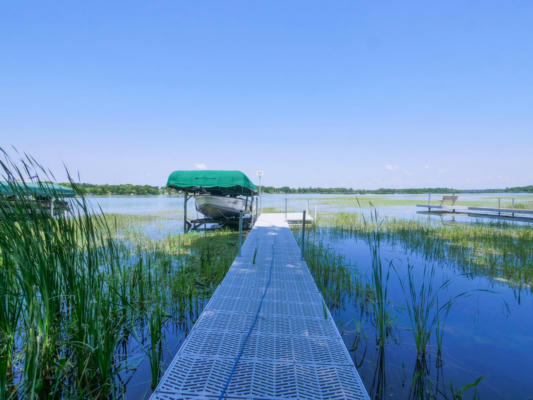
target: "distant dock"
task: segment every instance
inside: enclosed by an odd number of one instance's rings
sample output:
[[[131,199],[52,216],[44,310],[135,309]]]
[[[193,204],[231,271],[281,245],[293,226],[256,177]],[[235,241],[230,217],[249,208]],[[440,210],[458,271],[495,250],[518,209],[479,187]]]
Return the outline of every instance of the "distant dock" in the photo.
[[[504,219],[510,219],[533,222],[533,210],[529,209],[482,207],[452,205],[442,205],[418,204],[415,206],[427,209],[423,213],[434,214],[465,214],[474,217],[482,217]]]
[[[162,378],[151,399],[157,399],[324,399],[369,400],[368,395],[333,319],[314,281],[283,213],[260,215],[224,279],[218,287]],[[303,214],[298,214],[301,222]]]

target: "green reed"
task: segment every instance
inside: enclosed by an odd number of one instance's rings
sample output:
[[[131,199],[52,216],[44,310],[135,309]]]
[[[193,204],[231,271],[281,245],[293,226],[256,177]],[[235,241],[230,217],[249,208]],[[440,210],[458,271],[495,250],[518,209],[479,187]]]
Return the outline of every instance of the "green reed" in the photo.
[[[328,307],[331,309],[341,308],[352,292],[358,288],[356,276],[348,267],[344,258],[338,255],[331,249],[325,246],[323,242],[312,242],[309,238],[309,230],[305,240],[306,240],[304,257],[312,275]],[[301,242],[301,235],[298,227],[294,227],[293,229],[296,240]]]
[[[371,214],[371,219],[367,221],[363,217],[363,223],[366,228],[366,233],[372,260],[371,286],[373,297],[372,305],[376,328],[376,339],[379,346],[384,346],[387,338],[390,333],[392,321],[391,315],[388,309],[388,283],[390,275],[390,264],[385,273],[381,255],[382,231],[379,229],[381,222],[376,211]]]
[[[355,214],[339,213],[323,221],[323,225],[331,227],[336,235],[347,236],[367,237],[369,233],[377,229],[384,239],[395,245],[403,246],[407,250],[414,250],[422,252],[429,261],[435,261],[446,260],[455,262],[462,270],[468,273],[487,275],[493,279],[511,284],[515,286],[531,288],[533,277],[533,231],[529,225],[515,225],[507,223],[476,223],[444,224],[426,221],[387,219],[378,224],[365,222],[361,217]]]
[[[41,399],[58,398],[119,398],[124,388],[118,377],[127,372],[138,355],[124,354],[125,344],[136,340],[135,332],[140,330],[141,346],[151,349],[147,354],[152,372],[152,386],[156,385],[161,372],[161,353],[164,326],[167,322],[194,321],[204,304],[199,299],[208,297],[225,274],[237,252],[235,232],[225,231],[203,234],[175,235],[156,241],[123,230],[101,212],[90,210],[83,195],[73,199],[70,214],[53,217],[40,203],[28,198],[18,185],[13,185],[14,199],[0,201],[0,399],[15,398]],[[53,177],[29,156],[14,162],[4,153],[0,163],[0,180],[15,179],[23,184],[32,181],[45,187],[44,181],[54,181]],[[63,200],[58,192],[51,194]],[[77,190],[76,183],[71,180],[72,187]]]
[[[161,368],[163,340],[162,334],[163,320],[163,313],[160,307],[156,305],[149,316],[149,322],[148,322],[150,338],[149,352],[148,354],[151,372],[151,388],[155,389],[159,381],[161,374]]]
[[[417,358],[421,359],[425,359],[427,352],[427,348],[433,333],[435,334],[437,345],[437,354],[440,359],[442,348],[442,330],[444,322],[449,313],[452,306],[458,298],[466,295],[465,291],[443,301],[441,300],[444,293],[451,284],[451,279],[445,279],[439,285],[435,280],[435,267],[429,267],[425,263],[421,278],[416,280],[413,273],[414,267],[409,265],[407,271],[407,283],[398,275],[399,280],[405,296],[406,302],[406,308],[409,318],[417,352]]]

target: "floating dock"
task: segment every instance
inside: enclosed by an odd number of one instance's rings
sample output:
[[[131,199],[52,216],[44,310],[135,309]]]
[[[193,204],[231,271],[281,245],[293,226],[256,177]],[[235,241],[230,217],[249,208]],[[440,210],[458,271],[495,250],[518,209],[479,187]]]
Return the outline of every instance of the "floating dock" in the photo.
[[[277,214],[262,214],[251,231],[223,281],[218,287],[165,373],[151,398],[155,400],[192,399],[369,399],[368,395],[348,351],[313,279],[283,213]]]
[[[533,210],[526,209],[506,208],[480,207],[453,205],[441,205],[417,204],[416,207],[427,208],[423,213],[438,214],[465,214],[472,217],[484,217],[493,218],[514,219],[524,221],[529,221],[533,222]]]

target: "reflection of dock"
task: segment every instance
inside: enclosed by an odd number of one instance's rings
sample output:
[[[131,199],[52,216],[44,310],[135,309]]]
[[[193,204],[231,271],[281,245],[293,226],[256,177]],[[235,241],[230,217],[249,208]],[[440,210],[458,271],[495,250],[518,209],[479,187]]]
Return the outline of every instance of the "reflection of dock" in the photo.
[[[329,399],[344,399],[365,400],[369,398],[348,351],[316,285],[283,213],[261,214],[228,272],[208,303],[155,390],[152,399]]]
[[[524,221],[533,221],[533,210],[527,209],[508,208],[488,207],[463,206],[457,205],[441,205],[421,204],[417,204],[416,207],[427,208],[423,213],[428,214],[463,214],[474,217],[482,217],[495,218],[512,219]]]

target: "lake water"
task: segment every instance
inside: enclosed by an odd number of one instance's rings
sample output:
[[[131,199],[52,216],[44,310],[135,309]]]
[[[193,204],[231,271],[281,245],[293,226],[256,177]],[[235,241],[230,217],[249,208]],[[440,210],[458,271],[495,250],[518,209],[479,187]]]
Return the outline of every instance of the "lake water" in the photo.
[[[349,349],[359,337],[359,345],[352,355],[367,388],[376,398],[398,399],[419,398],[419,394],[415,396],[412,382],[415,374],[426,374],[433,385],[441,385],[441,391],[445,391],[451,383],[457,388],[473,382],[480,377],[485,377],[477,387],[482,399],[530,399],[533,393],[533,381],[530,374],[533,369],[533,295],[529,289],[520,290],[485,276],[466,274],[456,263],[445,260],[431,260],[419,251],[407,248],[399,244],[383,242],[380,251],[384,265],[394,264],[394,269],[385,268],[389,273],[389,309],[394,319],[392,335],[383,350],[376,346],[375,328],[370,319],[362,313],[361,304],[355,300],[346,304],[343,309],[333,311],[333,315]],[[431,345],[424,372],[416,362],[416,349],[406,309],[406,296],[399,281],[407,282],[407,265],[413,266],[415,280],[421,283],[424,266],[435,268],[434,282],[438,285],[448,278],[451,286],[438,297],[443,301],[465,292],[469,294],[457,299],[445,321],[443,338],[442,365],[437,363],[435,342]],[[371,254],[368,244],[363,240],[356,237],[340,237],[325,229],[319,231],[317,240],[322,240],[338,254],[342,255],[354,273],[369,281],[371,272]],[[378,396],[380,384],[383,392]],[[471,398],[471,391],[464,398]]]
[[[104,213],[111,213],[135,215],[146,215],[160,217],[156,223],[146,225],[147,232],[155,238],[171,233],[178,233],[183,232],[183,196],[110,196],[108,197],[87,197],[88,203],[95,210],[101,209]],[[316,213],[353,212],[369,215],[373,209],[368,207],[359,207],[353,195],[292,194],[264,194],[261,200],[263,209],[267,211],[274,210],[281,212],[285,210],[286,204],[288,212],[300,212],[307,209],[312,217]],[[417,213],[422,209],[413,204],[407,205],[378,205],[374,208],[380,216],[407,219],[429,219],[450,222],[493,221],[493,219],[472,218],[465,215],[427,215]],[[494,207],[498,205],[497,198],[503,198],[508,204],[514,197],[518,203],[521,198],[533,202],[533,196],[529,194],[489,193],[459,195],[462,201],[479,201]],[[423,204],[427,202],[427,195],[399,195],[365,196],[356,196],[361,199],[370,198],[381,199],[386,202],[395,201],[406,201]],[[197,218],[201,216],[195,209],[193,199],[188,202],[188,218]],[[441,198],[440,195],[433,195],[434,200]],[[521,220],[510,223],[522,224]]]
[[[390,270],[389,284],[390,308],[394,318],[392,335],[383,350],[376,346],[374,325],[355,298],[331,312],[349,349],[357,339],[358,345],[351,352],[365,385],[374,398],[393,399],[419,398],[418,388],[412,381],[423,375],[450,398],[449,385],[458,388],[484,376],[478,388],[482,399],[530,399],[533,395],[533,381],[530,374],[533,369],[533,296],[530,290],[518,289],[486,276],[468,274],[455,262],[448,260],[431,260],[420,251],[384,241],[380,253],[385,263],[393,262],[395,270]],[[451,284],[444,294],[449,298],[459,293],[470,293],[455,302],[445,323],[443,336],[442,363],[437,362],[434,345],[430,347],[427,363],[422,365],[416,362],[416,351],[405,306],[406,298],[399,281],[407,279],[407,265],[413,265],[416,279],[421,279],[424,266],[434,266],[436,284],[450,278]],[[182,233],[183,209],[183,197],[159,196],[155,197],[101,197],[88,199],[91,205],[109,213],[158,216],[157,222],[144,224],[145,233],[156,239],[169,233]],[[316,207],[318,213],[347,211],[368,214],[371,209],[358,207],[355,202],[337,200],[350,199],[354,196],[306,195],[264,195],[262,207],[267,210],[275,209],[281,211],[285,209],[286,198],[288,211],[299,211],[308,208],[312,216]],[[371,258],[368,244],[360,238],[335,235],[330,229],[318,229],[316,238],[344,257],[353,274],[368,280],[371,269]],[[417,214],[418,209],[413,204],[377,206],[380,216],[407,219],[429,219],[462,222],[480,221],[466,216],[430,216]],[[149,395],[150,372],[146,360],[140,363],[127,389],[126,397],[133,399]],[[182,326],[167,326],[164,365],[168,364],[186,336],[196,316]],[[496,202],[499,196],[510,198],[509,194],[461,194],[462,199],[472,201]],[[426,195],[379,196],[385,199],[427,201]],[[464,398],[472,398],[470,390]],[[189,210],[194,209],[192,201]]]

